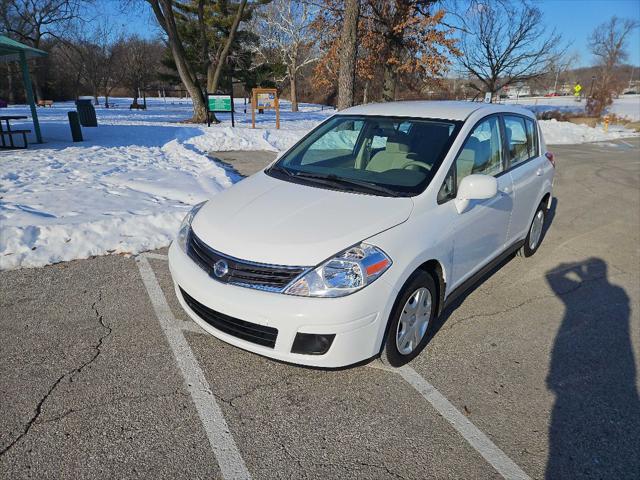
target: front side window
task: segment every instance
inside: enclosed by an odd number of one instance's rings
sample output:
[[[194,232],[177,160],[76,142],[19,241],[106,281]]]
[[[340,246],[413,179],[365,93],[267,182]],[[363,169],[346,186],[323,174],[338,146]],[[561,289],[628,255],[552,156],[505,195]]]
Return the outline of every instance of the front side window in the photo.
[[[499,118],[496,115],[483,121],[476,126],[464,145],[456,161],[457,187],[463,178],[471,174],[475,174],[496,175],[502,171],[502,143],[499,122]]]
[[[462,179],[471,174],[495,175],[503,171],[502,146],[499,118],[495,115],[480,122],[473,130],[465,142],[461,150],[438,193],[438,203],[454,197]]]
[[[424,190],[442,161],[461,126],[461,122],[423,119],[397,119],[389,117],[359,116],[346,116],[339,115],[327,121],[309,134],[267,171],[268,174],[289,181],[308,183],[319,187],[389,196],[413,196]]]

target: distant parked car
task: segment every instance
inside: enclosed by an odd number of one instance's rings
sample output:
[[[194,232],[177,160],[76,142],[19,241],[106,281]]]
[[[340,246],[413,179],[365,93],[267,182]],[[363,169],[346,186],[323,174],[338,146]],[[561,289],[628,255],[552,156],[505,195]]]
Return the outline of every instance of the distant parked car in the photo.
[[[8,102],[2,99],[0,99],[0,108],[7,108],[8,106]]]
[[[235,346],[282,361],[321,367],[342,367],[379,355],[388,365],[401,366],[417,356],[426,345],[440,311],[488,271],[517,250],[526,258],[537,252],[551,200],[555,165],[532,112],[519,107],[471,102],[394,102],[359,106],[341,111],[315,128],[266,169],[194,207],[185,218],[169,251],[169,264],[178,299],[187,314],[207,332]]]

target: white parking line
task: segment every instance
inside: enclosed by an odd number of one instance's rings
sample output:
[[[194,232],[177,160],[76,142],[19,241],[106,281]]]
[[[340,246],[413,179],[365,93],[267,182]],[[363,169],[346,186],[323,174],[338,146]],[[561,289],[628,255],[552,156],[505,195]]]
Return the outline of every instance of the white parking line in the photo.
[[[215,399],[208,383],[168,304],[155,275],[147,259],[143,255],[136,258],[141,277],[146,288],[156,315],[173,353],[182,375],[186,386],[192,398],[221,471],[224,479],[252,479],[231,434],[222,412]]]
[[[411,367],[405,366],[398,369],[397,372],[437,410],[488,463],[504,478],[510,480],[531,480],[529,476],[469,420],[453,406],[453,404]]]

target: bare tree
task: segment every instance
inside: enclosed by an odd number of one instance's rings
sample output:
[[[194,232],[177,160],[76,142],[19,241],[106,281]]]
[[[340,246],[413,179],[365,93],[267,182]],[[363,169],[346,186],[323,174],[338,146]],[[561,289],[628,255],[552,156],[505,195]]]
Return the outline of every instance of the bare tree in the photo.
[[[460,28],[462,32],[460,63],[479,84],[471,83],[470,87],[494,94],[507,85],[536,78],[550,71],[554,62],[564,51],[560,45],[561,39],[555,30],[548,33],[545,27],[541,11],[527,1],[518,4],[503,0],[474,0],[459,17],[462,21]]]
[[[123,61],[123,82],[131,91],[133,95],[133,105],[137,105],[139,93],[148,88],[150,83],[157,77],[162,52],[162,48],[158,43],[135,36],[124,41],[122,47],[124,52]]]
[[[358,49],[357,47],[358,29],[358,24],[360,12],[360,0],[345,0],[345,10],[343,19],[340,43],[340,61],[338,77],[338,91],[337,108],[340,110],[350,107],[354,105],[354,91],[356,75],[356,65]]]
[[[605,108],[612,103],[612,97],[619,86],[614,83],[615,68],[627,58],[626,42],[630,33],[640,25],[639,21],[628,19],[622,19],[614,16],[608,21],[598,26],[589,37],[589,48],[596,59],[599,67],[599,77],[597,86],[587,104],[587,112],[597,116],[601,115]]]
[[[253,25],[260,38],[259,44],[254,47],[254,51],[262,63],[273,63],[274,59],[286,66],[286,75],[276,80],[281,84],[289,81],[292,112],[298,111],[297,85],[297,78],[300,70],[307,65],[317,61],[319,53],[312,38],[311,27],[315,12],[314,8],[307,3],[303,3],[295,0],[275,0],[262,11],[258,20],[254,21]]]
[[[64,35],[70,24],[80,17],[80,8],[83,3],[88,3],[92,0],[3,0],[0,4],[0,15],[4,30],[11,36],[24,43],[36,48],[41,48],[42,41],[48,37],[59,38]],[[42,99],[42,86],[36,69],[36,74],[32,78],[37,99]]]
[[[117,41],[108,43],[105,47],[103,55],[104,62],[103,73],[103,83],[102,87],[105,98],[105,108],[110,108],[109,99],[113,90],[120,85],[125,75],[124,60],[126,57],[126,45],[124,39],[120,37]],[[157,65],[153,67],[157,69]]]

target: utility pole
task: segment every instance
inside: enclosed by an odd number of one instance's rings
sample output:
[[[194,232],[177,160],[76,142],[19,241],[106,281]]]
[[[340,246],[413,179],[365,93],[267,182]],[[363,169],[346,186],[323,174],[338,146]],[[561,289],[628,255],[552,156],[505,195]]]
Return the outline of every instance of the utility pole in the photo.
[[[554,85],[553,93],[556,94],[557,92],[557,86],[560,70],[559,68],[556,73],[556,75]]]
[[[589,98],[591,98],[593,90],[593,88],[596,77],[594,74],[591,78],[591,82],[589,94]]]

